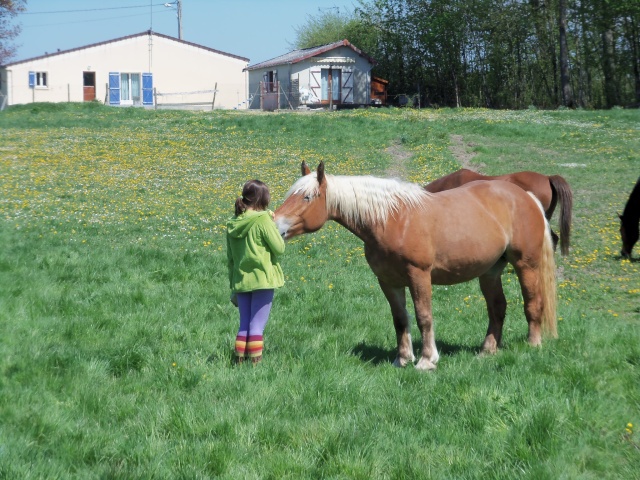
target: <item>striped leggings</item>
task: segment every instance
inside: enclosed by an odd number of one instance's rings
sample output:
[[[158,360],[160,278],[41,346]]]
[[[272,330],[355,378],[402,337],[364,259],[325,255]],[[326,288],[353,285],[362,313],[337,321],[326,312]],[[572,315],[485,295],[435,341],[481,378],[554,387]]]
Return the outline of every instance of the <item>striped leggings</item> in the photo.
[[[235,348],[236,356],[241,358],[248,357],[256,359],[262,356],[263,344],[263,333],[268,321],[274,295],[274,289],[267,289],[263,290],[257,290],[250,292],[241,292],[237,293],[238,306],[240,318],[240,326],[236,337]]]

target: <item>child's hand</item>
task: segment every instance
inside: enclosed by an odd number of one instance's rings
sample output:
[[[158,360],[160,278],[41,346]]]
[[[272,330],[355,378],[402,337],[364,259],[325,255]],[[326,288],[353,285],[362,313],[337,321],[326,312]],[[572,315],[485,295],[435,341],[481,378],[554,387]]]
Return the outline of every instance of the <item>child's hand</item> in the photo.
[[[230,297],[230,302],[236,307],[238,307],[237,295],[236,293],[232,293]]]
[[[270,215],[272,219],[275,219],[275,214],[272,210],[268,210]]]

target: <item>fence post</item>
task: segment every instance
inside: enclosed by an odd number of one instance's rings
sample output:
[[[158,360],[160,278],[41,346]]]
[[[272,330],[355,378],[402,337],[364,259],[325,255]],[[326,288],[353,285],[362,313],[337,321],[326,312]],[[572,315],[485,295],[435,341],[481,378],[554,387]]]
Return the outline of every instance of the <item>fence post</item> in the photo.
[[[214,92],[211,109],[213,112],[215,103],[217,91],[217,83],[216,81],[214,88]]]
[[[153,88],[154,102],[154,110],[157,110],[157,105],[158,107],[157,100],[157,92],[156,87]]]

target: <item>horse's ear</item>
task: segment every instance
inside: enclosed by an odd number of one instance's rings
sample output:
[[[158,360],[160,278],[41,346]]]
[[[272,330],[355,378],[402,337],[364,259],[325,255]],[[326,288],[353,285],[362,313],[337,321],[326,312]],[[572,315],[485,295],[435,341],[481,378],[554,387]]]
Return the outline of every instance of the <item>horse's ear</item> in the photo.
[[[317,168],[317,179],[319,184],[323,184],[322,183],[324,180],[324,176],[325,172],[324,167],[324,163],[325,162],[321,161]]]
[[[301,164],[301,172],[302,176],[305,176],[311,174],[310,169],[309,167],[304,160],[303,160]]]

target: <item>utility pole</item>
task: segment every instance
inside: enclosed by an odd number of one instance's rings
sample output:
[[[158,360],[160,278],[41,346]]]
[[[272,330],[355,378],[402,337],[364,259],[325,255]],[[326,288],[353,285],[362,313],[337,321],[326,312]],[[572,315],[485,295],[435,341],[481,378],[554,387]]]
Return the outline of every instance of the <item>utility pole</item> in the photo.
[[[182,32],[182,4],[181,0],[176,0],[177,6],[178,29],[178,37],[181,41],[183,37]]]
[[[182,32],[182,0],[175,0],[174,2],[170,3],[165,3],[164,6],[167,7],[171,7],[175,6],[177,8],[178,30],[178,37],[181,41],[183,37]]]

